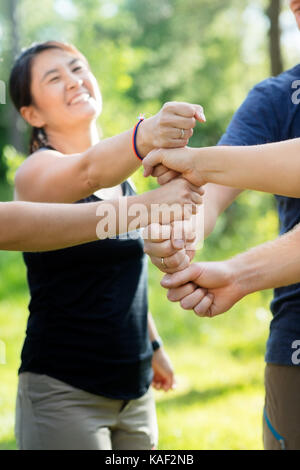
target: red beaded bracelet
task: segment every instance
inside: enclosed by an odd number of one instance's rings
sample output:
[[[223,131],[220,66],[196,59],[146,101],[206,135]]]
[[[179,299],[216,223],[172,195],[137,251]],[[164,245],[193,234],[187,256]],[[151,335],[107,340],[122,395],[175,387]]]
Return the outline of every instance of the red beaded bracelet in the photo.
[[[138,121],[134,128],[132,136],[132,144],[134,153],[138,159],[142,161],[143,159],[143,157],[141,157],[137,149],[136,140],[138,128],[141,123],[145,118],[142,116],[140,116]]]

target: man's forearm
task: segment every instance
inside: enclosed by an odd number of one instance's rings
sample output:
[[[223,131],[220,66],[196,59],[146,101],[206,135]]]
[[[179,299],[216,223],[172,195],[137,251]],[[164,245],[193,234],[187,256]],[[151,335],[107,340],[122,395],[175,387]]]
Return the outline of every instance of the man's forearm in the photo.
[[[253,248],[246,252],[238,255],[227,262],[229,266],[235,281],[238,284],[243,296],[256,291],[285,286],[295,283],[300,282],[300,224],[293,230],[271,242],[268,242]]]
[[[202,170],[205,181],[212,183],[243,189],[249,189],[272,193],[292,197],[300,197],[300,139],[295,139],[283,142],[252,146],[223,146],[195,149],[196,153],[194,159],[197,170],[200,174]]]

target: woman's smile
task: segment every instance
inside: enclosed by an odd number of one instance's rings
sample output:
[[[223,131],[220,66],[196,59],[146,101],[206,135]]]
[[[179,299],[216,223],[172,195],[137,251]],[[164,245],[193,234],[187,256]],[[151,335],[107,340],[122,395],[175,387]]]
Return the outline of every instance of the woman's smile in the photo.
[[[88,101],[92,98],[90,94],[87,92],[82,92],[77,94],[73,97],[69,103],[69,105],[73,105],[87,102]]]

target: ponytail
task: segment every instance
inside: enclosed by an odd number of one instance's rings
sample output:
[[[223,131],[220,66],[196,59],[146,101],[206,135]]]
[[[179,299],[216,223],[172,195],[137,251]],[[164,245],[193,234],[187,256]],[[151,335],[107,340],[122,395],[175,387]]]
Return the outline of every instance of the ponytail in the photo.
[[[48,145],[47,136],[43,128],[41,128],[33,127],[29,146],[29,152],[30,154],[38,150],[39,149]]]

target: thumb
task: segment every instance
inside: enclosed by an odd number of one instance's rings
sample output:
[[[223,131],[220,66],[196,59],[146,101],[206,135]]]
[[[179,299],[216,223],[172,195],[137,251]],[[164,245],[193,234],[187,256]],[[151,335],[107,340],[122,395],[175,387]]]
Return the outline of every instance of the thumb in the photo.
[[[174,221],[172,224],[172,228],[171,243],[175,249],[183,249],[186,245],[186,243],[192,243],[195,239],[195,233],[192,221],[190,220],[186,220],[182,221]]]
[[[144,177],[147,177],[151,175],[154,168],[156,166],[162,161],[162,153],[160,149],[155,149],[148,153],[148,155],[143,159],[142,163],[144,167]]]
[[[194,281],[195,282],[203,287],[210,289],[214,289],[227,286],[232,283],[232,271],[230,266],[226,260],[224,261],[205,262],[197,263],[200,271],[198,278],[195,278]]]
[[[203,108],[202,106],[196,104],[195,107],[195,112],[194,117],[200,122],[206,122],[206,119]]]
[[[201,263],[193,263],[183,270],[170,275],[170,274],[165,275],[161,281],[161,286],[169,289],[171,288],[175,288],[183,285],[200,277],[202,272]]]

